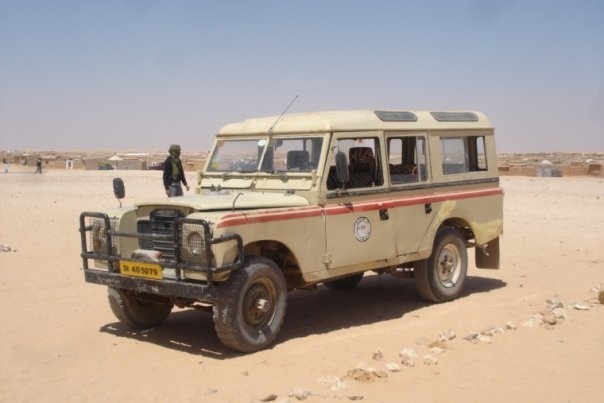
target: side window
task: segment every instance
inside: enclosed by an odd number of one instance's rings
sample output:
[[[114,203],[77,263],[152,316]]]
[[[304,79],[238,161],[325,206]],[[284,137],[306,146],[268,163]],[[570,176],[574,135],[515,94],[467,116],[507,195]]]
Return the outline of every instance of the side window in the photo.
[[[485,140],[483,136],[466,136],[462,137],[441,137],[442,161],[442,165],[443,173],[446,175],[487,170],[487,166],[485,146]]]
[[[272,170],[281,172],[285,171],[290,172],[309,172],[317,167],[323,142],[323,138],[282,138],[284,139],[274,138],[267,151],[266,160],[272,157]]]
[[[379,141],[377,138],[369,137],[364,137],[360,138],[350,138],[338,139],[332,146],[333,151],[330,160],[328,171],[327,184],[327,190],[339,189],[342,185],[338,183],[334,157],[336,151],[340,151],[346,154],[349,170],[349,180],[347,184],[344,184],[344,188],[349,189],[370,187],[383,185],[384,181],[381,167]]]
[[[485,146],[485,139],[482,135],[478,137],[470,137],[469,140],[471,145],[470,150],[470,158],[471,170],[483,171],[487,170],[486,151]]]
[[[407,136],[405,137],[392,137],[388,139],[388,173],[392,184],[405,184],[422,182],[426,181],[428,175],[426,161],[426,141],[424,137]]]

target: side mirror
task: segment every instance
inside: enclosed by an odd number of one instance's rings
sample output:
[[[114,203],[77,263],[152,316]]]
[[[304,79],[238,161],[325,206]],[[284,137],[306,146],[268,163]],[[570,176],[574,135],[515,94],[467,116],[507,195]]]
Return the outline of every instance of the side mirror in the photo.
[[[114,178],[113,181],[113,189],[115,197],[119,200],[120,200],[120,208],[121,206],[121,201],[125,196],[125,188],[123,180],[120,178]]]
[[[338,151],[335,156],[335,162],[336,166],[337,178],[340,184],[340,188],[342,188],[348,183],[349,179],[349,173],[347,160],[345,152]]]

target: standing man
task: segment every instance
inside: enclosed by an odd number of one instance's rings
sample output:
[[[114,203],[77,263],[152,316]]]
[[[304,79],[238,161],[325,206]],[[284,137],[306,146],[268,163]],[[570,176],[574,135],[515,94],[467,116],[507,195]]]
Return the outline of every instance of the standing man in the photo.
[[[39,157],[36,163],[36,170],[34,174],[42,174],[42,161]]]
[[[181,161],[180,159],[181,149],[179,145],[174,144],[169,147],[169,155],[165,161],[163,173],[163,181],[165,190],[168,197],[181,196],[183,195],[183,190],[180,182],[185,185],[187,192],[190,189],[187,183]]]

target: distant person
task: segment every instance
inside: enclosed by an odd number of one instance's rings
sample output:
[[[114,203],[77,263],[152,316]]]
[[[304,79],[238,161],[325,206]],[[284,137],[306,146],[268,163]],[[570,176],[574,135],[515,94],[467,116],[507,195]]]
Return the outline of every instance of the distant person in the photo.
[[[42,161],[39,157],[36,163],[36,169],[35,174],[42,174]]]
[[[163,181],[165,190],[168,197],[182,196],[183,194],[181,183],[185,185],[187,192],[190,189],[187,183],[180,157],[181,151],[180,145],[172,144],[169,149],[169,155],[165,161],[163,172]]]
[[[8,173],[9,171],[9,165],[6,159],[7,158],[3,158],[3,161],[4,173]]]

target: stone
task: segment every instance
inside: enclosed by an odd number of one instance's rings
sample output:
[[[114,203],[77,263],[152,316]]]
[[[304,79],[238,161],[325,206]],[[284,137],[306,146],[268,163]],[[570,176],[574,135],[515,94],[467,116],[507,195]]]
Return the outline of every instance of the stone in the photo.
[[[543,322],[547,324],[552,326],[556,324],[557,324],[557,319],[556,315],[551,312],[549,312],[544,315],[543,316]]]
[[[557,308],[563,308],[563,304],[562,303],[559,299],[558,296],[557,296],[552,299],[547,299],[546,301],[547,305],[547,309],[550,311]]]
[[[480,334],[486,336],[493,336],[495,332],[493,327],[489,327],[491,328],[486,328],[481,330]]]
[[[386,364],[386,369],[391,372],[400,372],[402,369],[401,365],[397,363],[391,362],[390,362]]]
[[[440,333],[439,336],[440,340],[445,341],[449,341],[455,339],[456,337],[457,336],[455,331],[451,329],[447,329],[449,330]]]
[[[399,352],[399,357],[403,358],[407,357],[414,358],[416,357],[416,353],[415,350],[405,348]]]
[[[204,393],[205,396],[209,396],[217,393],[218,391],[217,389],[213,388],[208,388]]]
[[[431,355],[425,355],[423,359],[423,361],[424,365],[429,366],[438,365],[438,361],[439,362],[437,358]]]
[[[339,377],[335,376],[326,376],[319,378],[317,381],[328,386],[330,390],[339,390],[344,388],[347,386],[345,382]]]
[[[557,319],[563,320],[567,318],[566,310],[563,308],[554,308],[551,313],[554,314]]]
[[[416,359],[407,357],[401,359],[401,364],[408,367],[414,367],[415,365],[415,360]]]
[[[430,352],[434,354],[442,354],[446,352],[446,350],[440,347],[435,347],[437,346],[430,348]]]
[[[477,339],[477,341],[487,344],[489,344],[493,343],[493,339],[491,336],[483,335],[478,335],[476,339]]]
[[[488,328],[484,328],[486,329],[481,330],[480,334],[487,336],[493,336],[497,334],[505,334],[506,330],[504,328],[497,326],[491,326]]]
[[[301,387],[293,387],[289,392],[289,396],[295,398],[300,401],[305,400],[313,394],[308,390]]]
[[[534,324],[538,326],[543,324],[543,314],[539,313],[532,314],[529,320],[533,322]]]
[[[383,353],[380,351],[378,350],[374,352],[372,356],[372,359],[376,361],[381,361],[383,358]]]
[[[380,379],[388,378],[388,375],[386,371],[380,369],[372,368],[368,368],[369,373],[377,378],[382,378]]]
[[[589,310],[591,306],[584,304],[577,303],[573,305],[573,308],[576,310]]]
[[[471,332],[471,333],[465,336],[464,339],[465,340],[469,341],[473,343],[477,343],[477,339],[479,335],[479,333],[475,332]]]
[[[367,370],[362,368],[355,368],[355,369],[348,371],[347,376],[357,381],[364,382],[370,382],[374,379],[373,378],[372,374]]]
[[[604,290],[600,290],[598,294],[598,299],[601,304],[604,304]]]
[[[528,327],[531,328],[536,326],[535,322],[531,319],[529,319],[522,323],[523,328],[524,327]]]
[[[12,250],[12,248],[10,246],[2,244],[1,246],[0,244],[0,252],[11,252]]]
[[[275,394],[271,394],[266,397],[259,400],[262,402],[269,402],[274,401],[279,397]]]
[[[516,324],[514,322],[510,321],[508,321],[505,326],[506,329],[511,330],[516,330],[517,328]]]
[[[399,356],[401,359],[401,364],[408,367],[414,367],[415,365],[415,361],[416,355],[415,350],[411,349],[404,349],[399,352]]]
[[[435,340],[428,343],[427,346],[430,348],[437,347],[445,349],[447,346],[447,345],[446,341],[442,340],[438,339],[440,340]]]

